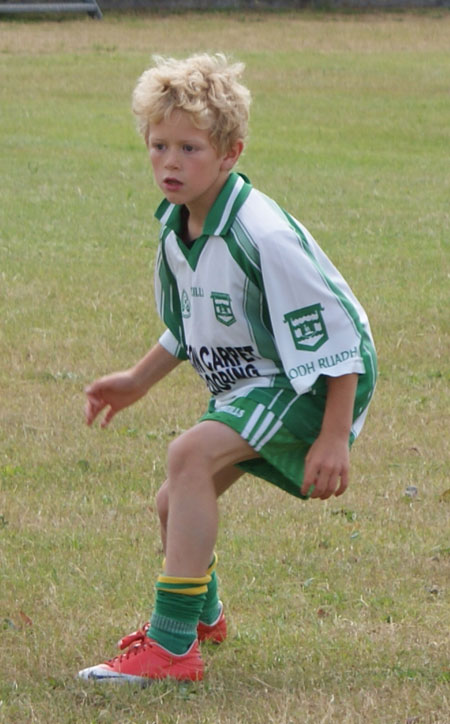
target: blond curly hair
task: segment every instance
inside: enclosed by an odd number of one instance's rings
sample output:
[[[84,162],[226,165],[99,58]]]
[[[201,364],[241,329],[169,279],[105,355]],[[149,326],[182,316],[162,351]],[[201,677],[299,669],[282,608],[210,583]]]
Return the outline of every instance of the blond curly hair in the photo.
[[[132,110],[136,117],[139,131],[147,142],[150,124],[156,124],[169,117],[174,110],[182,110],[190,114],[195,127],[209,131],[212,145],[220,152],[227,152],[237,140],[245,141],[247,134],[251,98],[249,90],[237,81],[244,69],[244,63],[230,63],[224,54],[218,53],[213,55],[199,54],[180,60],[158,56],[153,57],[154,65],[144,72],[139,79],[133,93]]]

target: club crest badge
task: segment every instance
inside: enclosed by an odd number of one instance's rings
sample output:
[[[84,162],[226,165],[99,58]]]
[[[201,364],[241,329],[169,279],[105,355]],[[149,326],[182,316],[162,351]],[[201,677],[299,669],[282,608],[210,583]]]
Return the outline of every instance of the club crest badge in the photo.
[[[189,298],[187,292],[183,289],[181,296],[181,313],[183,318],[190,318],[191,314],[191,306]]]
[[[328,335],[322,314],[323,308],[320,303],[295,310],[284,315],[284,322],[288,322],[296,350],[315,351],[321,347],[328,339]]]
[[[231,299],[230,294],[218,292],[212,292],[211,295],[213,302],[216,319],[221,323],[227,326],[229,326],[236,322],[236,319],[233,312],[231,304]]]

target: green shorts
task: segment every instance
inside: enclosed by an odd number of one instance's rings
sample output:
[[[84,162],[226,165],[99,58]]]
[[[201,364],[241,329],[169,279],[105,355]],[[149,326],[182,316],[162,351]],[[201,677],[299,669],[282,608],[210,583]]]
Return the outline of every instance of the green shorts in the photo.
[[[303,481],[305,458],[310,447],[320,433],[325,406],[327,389],[325,379],[320,376],[310,392],[298,396],[293,389],[254,388],[244,396],[236,398],[228,405],[212,398],[207,412],[201,417],[201,421],[212,420],[222,422],[235,430],[262,457],[238,463],[237,467],[256,476],[271,482],[294,496],[305,499],[311,495],[303,496],[300,491]],[[367,404],[358,393],[355,403],[355,416],[364,418]],[[350,447],[356,436],[353,431],[349,438]]]
[[[326,389],[315,389],[301,396],[297,395],[293,389],[254,388],[245,396],[234,399],[231,404],[224,404],[212,398],[207,412],[201,417],[201,421],[212,420],[219,421],[233,428],[262,457],[238,463],[237,467],[274,484],[296,497],[305,498],[300,491],[303,479],[305,457],[311,445],[319,434],[325,405]]]

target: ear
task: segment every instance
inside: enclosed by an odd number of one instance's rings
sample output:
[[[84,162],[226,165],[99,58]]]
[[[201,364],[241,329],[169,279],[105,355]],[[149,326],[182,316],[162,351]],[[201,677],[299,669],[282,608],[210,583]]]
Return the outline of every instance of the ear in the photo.
[[[244,144],[242,140],[238,139],[228,151],[227,151],[222,158],[222,162],[221,166],[222,170],[230,171],[234,166],[237,162],[244,148]]]

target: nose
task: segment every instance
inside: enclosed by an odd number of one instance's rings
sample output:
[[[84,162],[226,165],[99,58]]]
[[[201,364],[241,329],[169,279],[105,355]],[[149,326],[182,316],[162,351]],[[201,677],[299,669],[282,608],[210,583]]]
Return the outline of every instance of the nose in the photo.
[[[179,168],[179,158],[178,153],[176,149],[169,149],[166,156],[165,161],[165,167],[168,169],[174,169]]]

